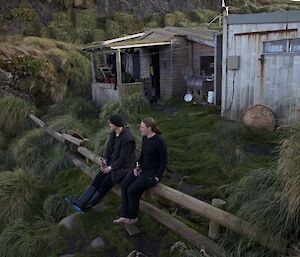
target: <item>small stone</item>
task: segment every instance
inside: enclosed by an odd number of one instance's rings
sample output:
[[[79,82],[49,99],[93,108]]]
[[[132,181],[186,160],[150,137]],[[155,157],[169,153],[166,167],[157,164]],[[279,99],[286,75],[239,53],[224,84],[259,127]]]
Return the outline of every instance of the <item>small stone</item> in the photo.
[[[104,241],[101,237],[98,237],[91,242],[91,247],[94,248],[103,248],[105,246],[105,242]]]
[[[61,220],[58,224],[64,226],[69,230],[71,230],[73,226],[75,218],[75,215],[71,214],[73,215],[68,216]]]

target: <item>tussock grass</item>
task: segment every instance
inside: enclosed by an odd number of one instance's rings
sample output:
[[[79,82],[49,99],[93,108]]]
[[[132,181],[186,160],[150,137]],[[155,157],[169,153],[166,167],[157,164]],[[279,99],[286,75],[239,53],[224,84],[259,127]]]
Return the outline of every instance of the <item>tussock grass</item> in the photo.
[[[244,157],[244,154],[242,148],[243,143],[242,140],[242,131],[246,129],[243,125],[236,122],[228,122],[220,121],[215,124],[215,128],[216,132],[213,139],[216,144],[216,151],[221,157],[223,161],[224,165],[224,169],[227,169],[231,167]]]
[[[43,212],[45,219],[46,219],[53,223],[58,223],[58,222],[69,214],[69,209],[68,205],[64,202],[63,198],[57,195],[50,195],[45,201],[43,207]]]
[[[6,134],[11,135],[16,135],[20,132],[26,128],[26,126],[29,126],[29,121],[26,116],[30,113],[35,113],[36,109],[34,105],[26,101],[14,96],[8,96],[10,97],[5,97],[1,99],[0,100],[0,127]]]
[[[46,116],[44,118],[55,116],[59,115],[68,114],[75,117],[79,119],[89,119],[87,118],[95,119],[97,116],[98,112],[97,108],[93,102],[92,101],[82,97],[71,97],[65,99],[61,102],[55,104],[48,107]]]
[[[103,127],[105,128],[100,128],[90,139],[90,143],[93,150],[96,154],[101,155],[102,155],[105,149],[106,149],[106,145],[108,141],[110,132],[111,132],[109,128],[107,127]]]
[[[146,113],[146,112],[150,110],[150,107],[146,100],[139,94],[135,94],[128,96],[126,95],[121,97],[120,101],[113,103],[104,105],[101,110],[101,112],[99,116],[100,117],[100,121],[102,125],[106,124],[107,121],[110,115],[117,113],[120,113],[123,117],[126,122],[135,122],[140,120],[141,119],[141,115]]]
[[[7,137],[4,133],[0,131],[0,153],[6,148],[7,142]]]
[[[46,183],[50,183],[54,180],[58,173],[69,168],[73,166],[73,164],[70,157],[64,148],[60,146],[56,146],[53,150],[51,155],[43,161],[43,168],[37,173],[41,176],[42,180]]]
[[[287,210],[288,214],[288,220],[299,225],[300,221],[300,157],[300,123],[293,125],[289,130],[286,135],[286,139],[282,140],[279,149],[280,150],[277,169],[277,173],[280,184],[283,188],[280,197],[283,207]]]
[[[72,130],[76,131],[82,135],[83,135],[87,134],[88,129],[77,119],[74,116],[66,114],[64,115],[58,116],[51,118],[50,119],[46,121],[50,128],[54,130],[59,132],[63,132],[67,130]]]
[[[51,48],[58,48],[62,50],[65,50],[70,51],[75,49],[79,50],[79,48],[75,45],[60,41],[57,41],[53,39],[38,37],[28,36],[23,39],[23,42],[27,45],[31,45],[37,48],[42,51],[47,50]]]
[[[11,149],[12,157],[17,165],[22,168],[25,169],[28,167],[34,170],[38,170],[38,169],[42,168],[42,161],[44,157],[47,147],[51,144],[49,143],[50,139],[43,130],[39,128],[34,128],[36,129],[29,130],[25,132],[11,144]]]
[[[34,257],[47,256],[51,248],[55,244],[60,244],[59,236],[57,227],[52,226],[48,223],[37,223],[33,225],[26,222],[20,219],[13,224],[6,227],[0,236],[0,248],[1,256],[6,257],[13,257],[17,256],[22,257]]]
[[[38,198],[42,188],[42,186],[39,178],[35,176],[28,173],[21,169],[17,169],[13,171],[2,171],[0,174],[0,202],[2,207],[0,211],[0,215],[1,219],[8,221],[12,221],[18,218],[24,217],[30,213],[30,206],[34,200]]]

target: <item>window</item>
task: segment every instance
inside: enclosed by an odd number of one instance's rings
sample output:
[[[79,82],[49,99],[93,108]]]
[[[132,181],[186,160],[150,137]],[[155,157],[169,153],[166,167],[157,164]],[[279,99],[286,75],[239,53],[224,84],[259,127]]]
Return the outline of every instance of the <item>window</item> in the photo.
[[[203,76],[212,76],[214,72],[214,56],[200,56],[200,75]]]
[[[263,48],[263,52],[266,53],[279,53],[286,52],[287,48],[287,40],[278,40],[276,41],[272,41],[264,42]]]
[[[299,38],[297,39],[291,39],[290,42],[290,46],[291,52],[300,52],[300,40]]]
[[[263,53],[299,53],[300,51],[300,38],[293,38],[291,39],[277,40],[271,41],[267,41],[263,43]]]

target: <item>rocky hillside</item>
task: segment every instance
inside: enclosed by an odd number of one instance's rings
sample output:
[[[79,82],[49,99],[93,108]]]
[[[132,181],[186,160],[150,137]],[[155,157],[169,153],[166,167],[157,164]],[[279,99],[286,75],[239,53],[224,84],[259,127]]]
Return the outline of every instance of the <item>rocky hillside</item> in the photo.
[[[48,37],[70,42],[81,43],[88,43],[96,40],[100,40],[134,32],[140,31],[147,27],[180,26],[198,26],[202,23],[208,22],[217,15],[220,10],[221,0],[217,1],[201,0],[49,0],[45,1],[29,0],[13,0],[9,1],[1,1],[0,10],[0,31],[1,35],[12,35],[19,34],[27,36],[37,36]],[[281,11],[295,9],[300,9],[300,3],[289,1],[291,0],[255,0],[251,1],[247,0],[227,0],[226,3],[230,8],[230,13],[240,13],[263,12]]]

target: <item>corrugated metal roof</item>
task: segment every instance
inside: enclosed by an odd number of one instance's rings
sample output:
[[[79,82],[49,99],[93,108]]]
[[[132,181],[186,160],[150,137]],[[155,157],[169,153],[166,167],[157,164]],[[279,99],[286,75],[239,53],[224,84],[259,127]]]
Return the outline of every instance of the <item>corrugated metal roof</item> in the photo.
[[[251,24],[272,23],[277,23],[296,22],[300,22],[300,12],[298,11],[290,11],[288,12],[284,12],[264,13],[247,14],[233,15],[229,15],[228,18],[228,24]]]
[[[174,37],[179,36],[185,37],[188,40],[200,43],[211,46],[215,45],[214,44],[214,34],[218,32],[212,30],[195,28],[173,27],[166,27],[164,28],[158,28],[147,31],[141,36],[137,38],[132,39],[118,40],[127,37],[116,38],[113,43],[106,43],[109,41],[105,41],[100,44],[86,47],[82,49],[88,51],[93,51],[108,48],[108,49],[127,48],[123,46],[132,47],[139,47],[139,45],[142,47],[147,46],[163,44],[164,45],[171,41]]]

